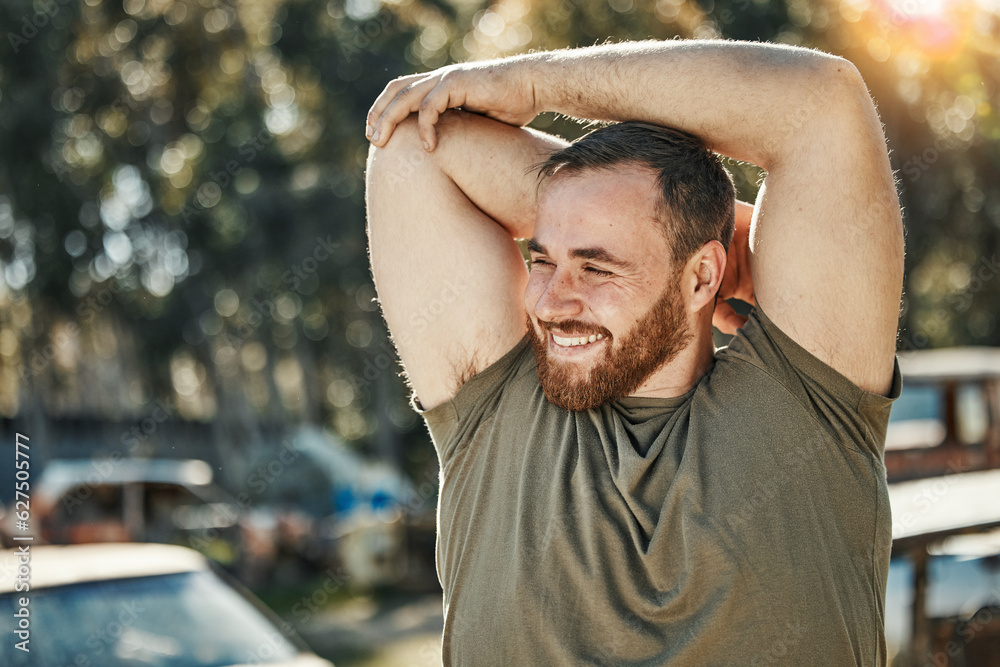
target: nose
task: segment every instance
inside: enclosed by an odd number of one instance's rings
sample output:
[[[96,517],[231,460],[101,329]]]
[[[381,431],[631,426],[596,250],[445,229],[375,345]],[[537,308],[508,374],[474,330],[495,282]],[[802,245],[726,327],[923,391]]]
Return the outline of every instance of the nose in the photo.
[[[557,268],[552,274],[543,278],[544,283],[536,287],[539,291],[534,304],[534,314],[540,321],[555,322],[578,317],[584,311],[584,305],[581,295],[569,273]]]

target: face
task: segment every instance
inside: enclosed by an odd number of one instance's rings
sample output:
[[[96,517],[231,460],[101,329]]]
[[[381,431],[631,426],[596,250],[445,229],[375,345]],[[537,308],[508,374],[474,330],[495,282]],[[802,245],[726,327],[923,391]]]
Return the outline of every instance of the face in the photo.
[[[570,410],[585,410],[635,393],[685,346],[691,338],[684,303],[666,241],[655,220],[656,184],[652,172],[625,169],[554,177],[540,199],[534,238],[530,242],[532,269],[524,299],[541,386],[550,402]]]

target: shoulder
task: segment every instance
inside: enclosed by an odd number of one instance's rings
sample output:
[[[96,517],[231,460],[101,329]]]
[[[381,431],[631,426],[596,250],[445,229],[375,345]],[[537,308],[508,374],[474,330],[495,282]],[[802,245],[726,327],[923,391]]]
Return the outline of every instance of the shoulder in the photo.
[[[894,366],[893,380],[889,392],[884,396],[866,391],[840,372],[804,348],[773,323],[761,309],[755,308],[748,322],[726,348],[719,349],[710,382],[716,393],[723,392],[746,411],[753,411],[765,419],[796,414],[810,419],[814,426],[834,433],[839,441],[853,444],[854,448],[880,455],[884,444],[884,434],[892,402],[898,397],[901,387],[898,365]]]

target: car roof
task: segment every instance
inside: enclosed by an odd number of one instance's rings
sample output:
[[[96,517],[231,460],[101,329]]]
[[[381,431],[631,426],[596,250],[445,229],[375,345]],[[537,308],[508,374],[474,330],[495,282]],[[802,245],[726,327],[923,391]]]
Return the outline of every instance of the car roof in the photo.
[[[892,517],[894,546],[902,548],[939,541],[950,536],[991,530],[1000,526],[1000,504],[984,501],[993,497],[1000,486],[1000,469],[990,469],[892,483],[888,485]]]
[[[82,484],[94,485],[116,485],[132,483],[155,483],[174,484],[187,487],[197,487],[209,485],[212,481],[212,468],[204,461],[196,459],[106,459],[86,458],[77,460],[52,460],[44,468],[37,484],[33,486],[37,492],[46,497],[57,498],[69,489]]]
[[[955,347],[937,349],[902,352],[898,353],[900,371],[905,381],[927,381],[970,380],[988,377],[1000,377],[1000,348],[984,347]]]
[[[21,544],[29,547],[30,586],[32,590],[85,582],[191,572],[209,569],[204,556],[194,550],[179,546],[147,543],[111,543],[72,545],[31,545],[29,541]],[[0,550],[0,594],[14,592],[19,564],[19,552],[16,548]]]

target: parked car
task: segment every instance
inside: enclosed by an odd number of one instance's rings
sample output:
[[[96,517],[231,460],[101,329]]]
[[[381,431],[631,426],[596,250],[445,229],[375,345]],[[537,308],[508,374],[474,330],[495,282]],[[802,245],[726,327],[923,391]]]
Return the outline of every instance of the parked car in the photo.
[[[892,409],[886,440],[885,463],[889,482],[996,468],[1000,467],[1000,348],[966,347],[905,352],[898,354],[904,389]]]
[[[290,667],[332,667],[332,663],[314,655],[286,624],[277,619],[258,600],[224,580],[201,554],[184,547],[154,544],[93,544],[87,545],[30,547],[30,591],[16,591],[18,564],[15,550],[0,551],[0,632],[9,639],[0,645],[0,663],[6,666],[59,667],[70,665],[82,667],[220,667],[230,665],[263,664]],[[27,653],[16,646],[26,638],[15,633],[20,618],[27,619]]]
[[[192,546],[220,563],[231,564],[237,559],[240,539],[238,521],[240,512],[236,502],[214,483],[211,467],[202,460],[136,459],[89,459],[52,460],[43,468],[37,480],[32,483],[32,524],[37,528],[36,539],[49,544],[75,544],[105,542],[154,542]],[[12,546],[13,514],[2,519],[5,546]]]

